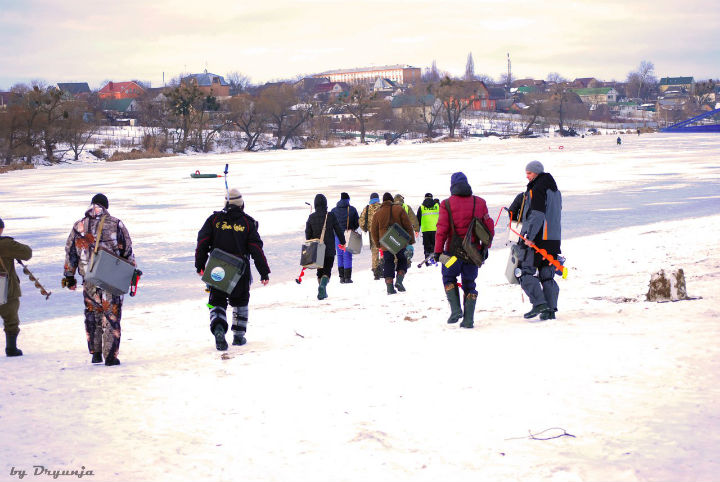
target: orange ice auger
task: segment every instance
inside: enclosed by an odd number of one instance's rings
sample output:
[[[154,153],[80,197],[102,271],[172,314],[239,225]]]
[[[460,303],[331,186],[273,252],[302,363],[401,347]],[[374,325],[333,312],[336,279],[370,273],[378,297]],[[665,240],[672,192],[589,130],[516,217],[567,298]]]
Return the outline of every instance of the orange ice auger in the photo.
[[[532,248],[546,260],[551,265],[556,268],[557,271],[562,273],[562,278],[567,279],[568,272],[567,268],[563,266],[560,262],[545,250],[538,247],[531,241],[512,228],[512,222],[509,222],[508,229],[521,238],[526,244]],[[508,210],[503,207],[500,211],[501,214],[503,209]],[[499,222],[500,213],[497,219]]]

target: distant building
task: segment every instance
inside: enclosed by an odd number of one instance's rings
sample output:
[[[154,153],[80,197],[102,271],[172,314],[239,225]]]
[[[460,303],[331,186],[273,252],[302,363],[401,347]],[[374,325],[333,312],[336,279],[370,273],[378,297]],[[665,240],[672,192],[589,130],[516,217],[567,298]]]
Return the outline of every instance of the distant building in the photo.
[[[317,86],[323,84],[330,83],[330,79],[326,77],[306,77],[296,82],[293,86],[297,89],[300,94],[311,95],[314,91]]]
[[[316,85],[312,93],[313,97],[319,100],[327,102],[336,100],[338,98],[348,96],[351,88],[350,84],[343,82],[327,82]]]
[[[660,79],[659,85],[658,87],[661,93],[663,93],[667,90],[672,89],[670,90],[684,89],[691,94],[694,92],[694,77],[665,77]]]
[[[87,82],[83,82],[81,83],[58,83],[57,85],[58,89],[62,91],[66,97],[73,98],[85,98],[90,95],[91,91]]]
[[[201,91],[207,95],[212,95],[216,97],[226,97],[230,96],[230,86],[222,76],[211,73],[208,73],[206,69],[203,73],[189,75],[181,79],[181,84],[188,85],[196,85]]]
[[[131,99],[143,96],[145,92],[144,88],[134,81],[122,82],[115,82],[109,81],[98,93],[99,99]]]
[[[392,93],[399,89],[398,83],[386,78],[377,78],[373,85],[372,90],[376,92],[387,92]]]
[[[329,71],[314,75],[313,77],[328,77],[332,82],[365,83],[372,83],[378,78],[386,79],[401,84],[413,84],[421,81],[421,69],[407,65],[387,65],[389,66],[369,67],[335,70]]]
[[[576,88],[594,88],[601,87],[601,82],[593,77],[588,78],[577,78],[572,82],[572,86]]]
[[[569,89],[573,92],[578,95],[584,104],[592,105],[613,103],[617,102],[618,93],[614,88],[606,87],[602,87],[598,88],[591,88]]]

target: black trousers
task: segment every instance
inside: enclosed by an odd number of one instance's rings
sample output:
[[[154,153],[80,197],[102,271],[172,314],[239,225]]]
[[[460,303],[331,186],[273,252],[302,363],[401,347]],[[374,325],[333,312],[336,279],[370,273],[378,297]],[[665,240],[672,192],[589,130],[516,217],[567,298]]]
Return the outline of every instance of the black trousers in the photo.
[[[335,255],[334,250],[329,250],[329,252],[326,251],[326,255],[325,255],[323,268],[317,269],[317,275],[318,279],[324,276],[328,276],[329,279],[334,265]]]
[[[422,233],[423,245],[425,257],[426,259],[430,254],[434,253],[435,243],[436,231],[426,231]]]

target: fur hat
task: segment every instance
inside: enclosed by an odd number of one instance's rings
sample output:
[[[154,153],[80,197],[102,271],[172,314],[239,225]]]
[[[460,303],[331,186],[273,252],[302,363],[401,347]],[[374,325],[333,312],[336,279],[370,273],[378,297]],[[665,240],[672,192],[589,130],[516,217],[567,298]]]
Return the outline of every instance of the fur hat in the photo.
[[[109,203],[108,199],[104,194],[100,193],[97,193],[91,200],[91,204],[96,204],[102,206],[106,209],[109,209]]]
[[[526,169],[527,172],[531,172],[533,173],[540,174],[544,172],[544,166],[539,161],[535,160],[527,164]]]
[[[226,196],[226,200],[228,204],[234,205],[243,208],[244,206],[244,201],[241,194],[237,188],[231,188]]]
[[[394,197],[394,202],[397,203],[404,203],[404,197],[400,194],[396,194]]]

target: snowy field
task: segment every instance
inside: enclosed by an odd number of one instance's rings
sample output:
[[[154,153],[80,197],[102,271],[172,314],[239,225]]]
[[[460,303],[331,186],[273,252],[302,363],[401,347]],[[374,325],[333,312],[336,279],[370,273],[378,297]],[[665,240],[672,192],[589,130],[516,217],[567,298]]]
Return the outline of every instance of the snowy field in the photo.
[[[30,268],[54,294],[45,302],[24,276],[19,345],[26,353],[22,358],[0,358],[0,480],[18,480],[17,470],[26,470],[28,480],[52,480],[52,475],[33,475],[36,465],[52,470],[93,470],[90,481],[288,481],[451,481],[506,480],[589,481],[718,481],[720,436],[720,146],[719,135],[626,135],[621,147],[609,135],[582,139],[471,140],[467,142],[214,155],[78,165],[13,172],[0,176],[0,214],[7,234],[34,247]],[[328,299],[318,303],[312,271],[296,285],[300,246],[309,203],[321,191],[333,205],[346,190],[360,212],[371,192],[400,192],[415,210],[428,190],[441,199],[448,196],[450,174],[462,169],[476,193],[486,199],[493,217],[525,187],[524,165],[534,159],[541,161],[563,190],[563,249],[571,273],[561,281],[558,320],[530,324],[521,317],[530,306],[518,287],[505,283],[505,228],[500,227],[487,264],[480,270],[475,330],[445,324],[449,312],[438,268],[412,268],[406,279],[407,292],[389,297],[369,272],[369,251],[356,256],[352,285],[340,285],[334,272]],[[85,343],[81,294],[60,290],[65,238],[96,192],[107,194],[111,212],[127,224],[143,276],[137,298],[125,298],[120,367],[92,366]],[[230,163],[230,185],[241,189],[248,213],[258,220],[272,272],[270,286],[253,286],[247,345],[217,353],[209,330],[205,294],[193,267],[194,238],[207,215],[222,207],[223,179],[190,179],[190,172],[219,172]],[[658,304],[643,301],[651,273],[660,269],[684,268],[692,300]]]

